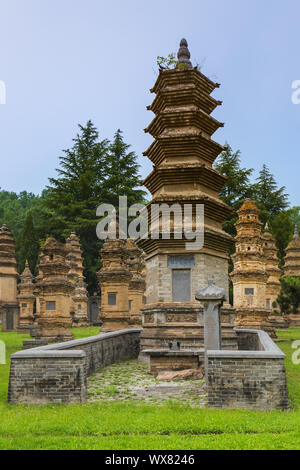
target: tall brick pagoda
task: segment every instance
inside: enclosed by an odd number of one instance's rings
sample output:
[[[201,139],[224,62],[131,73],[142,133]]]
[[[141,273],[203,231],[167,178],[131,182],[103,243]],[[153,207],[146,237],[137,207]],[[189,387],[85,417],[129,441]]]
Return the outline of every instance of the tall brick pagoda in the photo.
[[[15,245],[12,233],[11,232],[7,225],[3,225],[0,229],[0,317],[2,324],[2,331],[11,331],[16,330],[18,323],[19,312],[17,298],[17,277],[18,279]]]
[[[148,206],[149,213],[153,204],[178,204],[182,210],[185,203],[193,206],[193,220],[190,228],[195,231],[196,205],[204,204],[204,246],[194,249],[186,245],[187,240],[181,227],[171,219],[171,239],[164,237],[164,227],[160,227],[159,239],[140,239],[138,243],[146,254],[147,272],[147,303],[143,310],[143,332],[141,338],[141,349],[161,348],[168,347],[169,341],[180,341],[183,348],[197,348],[203,346],[203,330],[202,311],[195,299],[195,293],[199,288],[207,286],[210,277],[228,293],[228,249],[232,242],[231,237],[222,230],[222,223],[231,212],[230,208],[219,199],[219,193],[226,179],[211,167],[223,147],[213,140],[211,135],[224,125],[212,117],[211,113],[222,103],[210,95],[219,86],[201,73],[190,61],[190,54],[186,40],[181,40],[177,66],[173,69],[161,69],[156,82],[151,92],[156,95],[152,105],[147,108],[155,114],[154,119],[145,131],[154,137],[154,141],[144,154],[153,162],[153,170],[143,183],[153,196]],[[227,338],[229,347],[234,348],[234,331],[228,322],[230,315],[226,317],[223,334],[225,347]],[[161,217],[155,223],[162,225]],[[178,233],[183,234],[180,240]]]
[[[251,199],[247,199],[238,212],[239,219],[235,225],[237,232],[235,239],[236,243],[236,250],[233,256],[234,269],[231,275],[233,286],[234,307],[236,311],[236,326],[240,328],[250,328],[263,329],[274,337],[275,333],[269,320],[270,310],[270,306],[266,307],[266,289],[268,277],[264,249],[264,238],[261,232],[262,226],[259,217],[260,211]]]

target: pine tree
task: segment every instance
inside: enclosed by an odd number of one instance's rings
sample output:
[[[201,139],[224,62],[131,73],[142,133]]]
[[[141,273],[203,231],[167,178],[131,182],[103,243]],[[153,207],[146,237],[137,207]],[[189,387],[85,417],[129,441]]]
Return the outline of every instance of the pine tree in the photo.
[[[281,211],[286,209],[289,205],[288,196],[285,192],[286,188],[284,186],[279,188],[273,174],[269,171],[268,167],[264,164],[259,174],[259,176],[256,180],[257,182],[252,187],[253,192],[257,205],[261,211],[260,218],[264,224],[280,213]]]
[[[139,172],[139,166],[137,162],[137,156],[133,151],[129,151],[130,145],[125,143],[120,128],[115,133],[113,141],[109,147],[108,155],[105,164],[105,181],[104,185],[105,189],[105,202],[112,204],[117,209],[119,205],[119,196],[127,196],[128,207],[136,203],[143,203],[146,192],[139,188],[141,184]]]
[[[233,209],[235,212],[224,222],[223,227],[225,231],[234,236],[236,232],[234,225],[238,218],[236,212],[240,207],[245,199],[251,196],[251,192],[250,177],[254,169],[241,168],[240,153],[241,155],[240,149],[234,152],[229,144],[227,142],[224,147],[224,151],[220,155],[216,161],[214,168],[223,175],[227,177],[227,182],[226,180],[220,194],[220,198]]]
[[[75,137],[73,147],[64,151],[64,156],[60,156],[60,167],[56,170],[59,178],[49,178],[50,186],[48,186],[48,196],[45,200],[45,206],[55,217],[55,227],[49,226],[48,234],[52,234],[59,223],[59,233],[53,235],[67,237],[71,231],[75,231],[80,238],[84,260],[84,274],[91,294],[98,289],[96,273],[101,264],[99,254],[101,243],[96,236],[96,226],[98,222],[96,215],[96,210],[99,205],[104,202],[103,184],[105,173],[105,167],[109,144],[108,140],[99,141],[98,132],[91,121],[88,121],[86,127],[79,125],[80,133]]]
[[[36,230],[34,226],[32,214],[30,212],[26,218],[23,230],[17,239],[16,244],[18,263],[18,271],[21,275],[25,267],[26,260],[28,260],[29,266],[31,271],[33,275],[37,275],[37,265],[40,248],[39,238]]]

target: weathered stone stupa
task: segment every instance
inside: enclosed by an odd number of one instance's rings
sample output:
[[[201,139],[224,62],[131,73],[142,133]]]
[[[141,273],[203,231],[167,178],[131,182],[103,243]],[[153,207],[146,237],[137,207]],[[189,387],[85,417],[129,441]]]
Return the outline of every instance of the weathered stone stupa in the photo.
[[[101,315],[102,324],[101,333],[128,328],[130,316],[128,297],[129,286],[132,276],[128,268],[127,260],[128,254],[126,248],[126,240],[117,238],[107,238],[104,243],[101,249],[102,267],[98,273],[98,277],[101,288]],[[115,228],[111,222],[109,229],[118,233],[119,229],[118,224]]]
[[[298,228],[296,224],[293,238],[286,249],[286,252],[284,268],[284,278],[289,276],[294,277],[300,276],[300,240],[298,232]]]
[[[240,328],[246,328],[263,329],[273,336],[276,335],[269,320],[270,310],[270,306],[266,307],[266,290],[268,275],[266,269],[264,249],[264,239],[261,232],[262,224],[259,219],[259,210],[251,199],[247,199],[238,212],[239,220],[235,225],[237,230],[236,241],[236,251],[233,257],[234,269],[231,275],[233,286],[234,307],[236,311],[236,326]]]
[[[38,294],[38,300],[37,305],[39,309],[36,314],[39,328],[36,337],[39,339],[51,342],[67,341],[73,339],[73,335],[70,329],[72,325],[71,308],[72,297],[74,292],[74,288],[73,284],[68,278],[69,266],[66,261],[68,252],[65,245],[49,237],[42,247],[39,266],[41,270],[42,276],[38,276],[37,288]]]
[[[142,323],[142,319],[141,310],[144,305],[146,284],[145,280],[143,276],[144,262],[142,250],[140,250],[132,239],[128,239],[126,244],[127,256],[128,256],[127,261],[128,268],[132,275],[129,285],[128,296],[129,308],[129,312],[130,316],[129,323],[131,327],[140,327]]]
[[[23,272],[20,276],[19,292],[17,297],[19,304],[19,313],[20,311],[18,330],[21,331],[25,330],[29,330],[33,327],[34,321],[34,311],[35,297],[34,292],[35,290],[34,277],[31,272],[29,266],[28,261],[26,261],[25,268]]]
[[[226,179],[211,167],[213,163],[223,148],[211,138],[214,132],[224,125],[210,116],[214,109],[222,103],[210,95],[219,85],[211,81],[192,65],[186,40],[182,39],[180,45],[177,68],[161,70],[152,91],[157,95],[149,108],[156,116],[145,131],[151,134],[155,140],[144,154],[153,162],[153,172],[145,179],[144,184],[152,195],[152,200],[147,207],[150,214],[154,205],[166,204],[170,207],[175,204],[184,212],[183,207],[187,204],[191,205],[193,215],[189,229],[196,230],[196,207],[204,204],[204,247],[195,247],[187,246],[187,239],[181,223],[171,215],[170,221],[171,237],[166,236],[161,214],[156,218],[156,225],[160,227],[159,238],[140,239],[138,243],[146,254],[147,272],[147,303],[143,310],[143,331],[141,337],[141,349],[168,348],[169,341],[179,341],[182,348],[198,348],[203,346],[203,314],[198,302],[194,300],[195,293],[198,289],[207,285],[209,277],[214,279],[217,284],[225,289],[228,297],[228,249],[232,242],[231,237],[222,230],[222,223],[232,210],[219,199],[219,193]],[[224,347],[235,348],[235,334],[229,321],[232,317],[223,312],[223,330]]]
[[[263,245],[265,261],[266,270],[268,277],[266,287],[266,308],[271,308],[271,313],[270,320],[272,325],[276,328],[286,328],[287,326],[286,322],[283,315],[278,310],[277,302],[277,298],[279,294],[281,289],[280,278],[283,275],[278,265],[279,261],[277,253],[277,249],[275,240],[273,236],[270,231],[267,223],[264,230],[263,239]]]
[[[74,295],[72,299],[72,304],[71,308],[73,315],[73,325],[80,327],[89,325],[88,314],[88,299],[86,286],[83,275],[83,261],[80,241],[75,232],[72,232],[66,241],[66,245],[68,253],[66,259],[70,268],[68,276],[74,287]]]
[[[16,330],[18,323],[18,316],[17,287],[17,276],[18,278],[15,247],[14,240],[11,232],[7,226],[3,225],[0,229],[0,310],[0,314],[2,325],[2,331],[9,331]]]
[[[289,244],[286,250],[285,262],[284,267],[284,277],[300,277],[300,240],[298,232],[298,228],[296,224],[293,238]],[[300,326],[300,312],[296,314],[292,314],[284,315],[287,321],[289,326],[296,326],[296,327]]]

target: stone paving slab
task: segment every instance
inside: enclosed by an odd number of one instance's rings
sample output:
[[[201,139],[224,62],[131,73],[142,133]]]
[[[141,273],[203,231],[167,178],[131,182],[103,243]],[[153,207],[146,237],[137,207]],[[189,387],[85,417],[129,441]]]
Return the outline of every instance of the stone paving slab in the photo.
[[[189,405],[195,407],[205,407],[207,403],[207,395],[204,387],[205,383],[204,379],[198,380],[187,380],[159,381],[153,376],[148,373],[148,365],[141,363],[136,360],[124,361],[107,367],[88,377],[88,402],[93,402],[105,400],[122,402],[132,400],[142,403],[152,403],[158,405],[163,405],[170,401],[175,401],[185,405]]]

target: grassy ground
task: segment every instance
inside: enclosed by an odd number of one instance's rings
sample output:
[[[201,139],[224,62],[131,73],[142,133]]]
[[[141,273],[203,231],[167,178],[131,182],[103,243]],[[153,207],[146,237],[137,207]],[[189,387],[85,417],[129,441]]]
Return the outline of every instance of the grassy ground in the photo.
[[[253,412],[245,410],[224,411],[196,408],[173,402],[160,406],[129,401],[122,403],[107,401],[88,403],[84,405],[50,405],[37,407],[11,406],[6,403],[9,365],[0,365],[0,449],[104,449],[108,450],[135,449],[186,449],[300,449],[300,365],[292,365],[291,356],[294,351],[291,346],[293,340],[300,340],[300,329],[294,329],[278,332],[280,341],[279,346],[287,355],[287,372],[290,397],[292,408],[290,412]],[[6,343],[7,356],[20,348],[27,336],[14,333],[0,333],[0,339]],[[76,338],[97,334],[98,328],[74,329]]]

